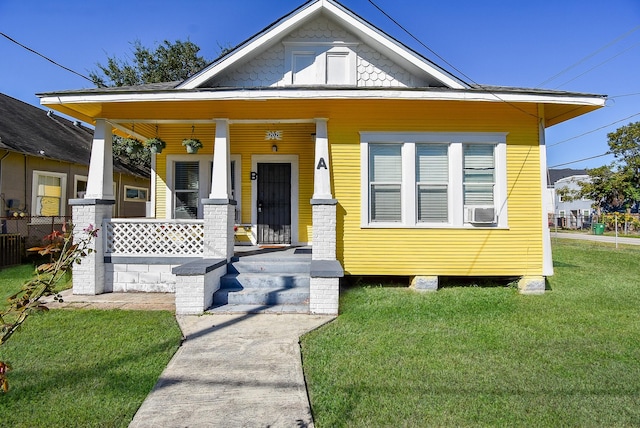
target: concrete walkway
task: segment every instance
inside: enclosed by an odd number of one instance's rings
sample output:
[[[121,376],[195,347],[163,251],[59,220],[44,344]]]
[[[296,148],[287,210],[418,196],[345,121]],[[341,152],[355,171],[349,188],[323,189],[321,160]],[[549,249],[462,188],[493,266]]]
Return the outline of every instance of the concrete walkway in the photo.
[[[129,427],[312,427],[313,423],[302,368],[299,340],[301,335],[333,320],[333,316],[298,314],[251,313],[239,314],[207,314],[199,316],[177,316],[185,340],[162,373],[156,385],[137,412]],[[73,295],[69,289],[61,293],[64,302],[54,302],[52,298],[46,299],[48,308],[77,309],[174,310],[174,294],[150,293],[107,293],[95,296]]]
[[[602,242],[611,243],[616,244],[614,243],[629,245],[640,245],[640,238],[617,237],[613,236],[598,235],[577,233],[564,233],[551,231],[551,237],[554,238],[582,240]]]
[[[216,315],[206,314],[202,316],[181,316],[177,318],[186,340],[167,366],[156,385],[136,414],[130,426],[136,428],[147,427],[312,427],[313,423],[302,368],[299,341],[301,335],[330,321],[335,317],[294,314],[254,314]]]

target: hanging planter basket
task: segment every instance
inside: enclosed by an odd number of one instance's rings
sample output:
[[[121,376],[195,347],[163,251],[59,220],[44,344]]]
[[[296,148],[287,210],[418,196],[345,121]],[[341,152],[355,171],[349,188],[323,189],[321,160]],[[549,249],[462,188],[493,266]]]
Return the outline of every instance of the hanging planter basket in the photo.
[[[131,138],[126,138],[128,139],[124,139],[125,151],[127,154],[131,155],[139,152],[143,149],[143,145],[142,144],[139,140]]]
[[[145,145],[149,150],[152,153],[158,154],[162,152],[162,150],[166,147],[166,143],[158,137],[148,139],[145,143]]]
[[[189,138],[190,139],[185,139],[182,141],[182,145],[186,148],[188,154],[189,153],[197,153],[199,149],[203,147],[203,145],[199,139]]]

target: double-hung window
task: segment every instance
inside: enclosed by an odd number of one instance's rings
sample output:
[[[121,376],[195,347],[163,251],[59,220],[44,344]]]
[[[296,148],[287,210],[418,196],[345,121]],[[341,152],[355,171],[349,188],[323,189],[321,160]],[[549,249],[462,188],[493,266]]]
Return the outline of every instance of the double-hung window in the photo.
[[[416,144],[416,171],[417,207],[417,221],[423,223],[448,223],[449,219],[448,205],[449,170],[448,145],[444,144]]]
[[[66,199],[66,174],[40,171],[33,171],[32,204],[33,207],[32,216],[58,216],[65,215]]]
[[[370,198],[371,203],[370,218],[370,222],[402,222],[401,200],[402,180],[402,158],[401,156],[402,144],[371,144],[369,147],[369,176]]]
[[[507,227],[506,180],[506,133],[393,133],[361,132],[362,211],[362,227]]]

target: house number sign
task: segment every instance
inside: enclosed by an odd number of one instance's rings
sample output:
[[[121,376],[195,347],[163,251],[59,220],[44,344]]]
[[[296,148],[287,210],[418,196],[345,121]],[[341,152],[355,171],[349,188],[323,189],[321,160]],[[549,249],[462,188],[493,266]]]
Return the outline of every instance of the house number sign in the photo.
[[[320,168],[328,169],[328,168],[325,161],[323,157],[321,157],[317,165],[316,169],[322,169]]]

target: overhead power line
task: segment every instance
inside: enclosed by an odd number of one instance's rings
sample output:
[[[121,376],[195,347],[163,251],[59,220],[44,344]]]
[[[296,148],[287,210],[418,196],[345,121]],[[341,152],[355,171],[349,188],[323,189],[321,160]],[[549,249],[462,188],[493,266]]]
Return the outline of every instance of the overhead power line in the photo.
[[[633,45],[600,63],[594,66],[582,73],[563,83],[555,87],[554,89],[557,89],[575,80],[584,75],[605,64],[616,58],[626,52],[634,48],[639,45],[640,45],[640,43],[637,43]]]
[[[539,88],[548,83],[554,80],[561,75],[576,67],[599,53],[604,50],[613,45],[619,41],[625,38],[634,32],[640,29],[640,26],[638,26],[620,36],[588,55],[583,58],[577,62],[566,68],[561,71],[538,85],[535,87]]]
[[[491,94],[498,100],[531,117],[537,118],[539,117],[503,99],[495,93],[491,91],[484,86],[476,82],[470,77],[450,63],[445,59],[424,43],[385,11],[372,0],[368,0],[370,4],[371,4],[386,17],[403,31],[418,43],[455,71],[472,83]]]
[[[564,166],[580,162],[597,158],[603,157],[611,154],[611,152],[606,152],[606,153],[581,159],[551,166],[547,167],[550,168],[554,168],[562,166]]]
[[[640,115],[640,113],[637,113],[632,115],[611,123],[592,130],[576,136],[551,144],[547,146],[549,148],[581,137],[597,131],[606,128],[610,126],[624,121],[636,116]]]
[[[26,46],[21,43],[10,37],[6,34],[0,31],[0,35],[4,37],[13,43],[41,57],[55,65],[63,69],[79,76],[93,83],[95,83],[90,78],[67,67],[60,64],[48,57],[27,46]]]

